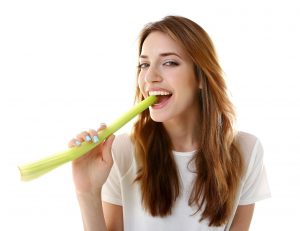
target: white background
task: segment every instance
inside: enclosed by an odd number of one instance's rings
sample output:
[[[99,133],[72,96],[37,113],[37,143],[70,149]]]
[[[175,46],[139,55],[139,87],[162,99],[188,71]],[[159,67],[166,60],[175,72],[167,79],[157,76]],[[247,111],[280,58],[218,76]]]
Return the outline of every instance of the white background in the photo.
[[[138,34],[143,25],[151,21],[160,20],[164,15],[173,14],[185,16],[199,23],[210,35],[216,46],[232,97],[237,109],[239,129],[255,134],[261,139],[265,150],[265,160],[273,198],[257,203],[251,230],[296,230],[298,226],[300,201],[299,171],[300,165],[298,144],[299,140],[300,97],[299,92],[299,53],[300,49],[299,16],[300,8],[295,1],[252,1],[152,1],[69,1],[65,0],[39,1],[3,0],[0,4],[0,146],[0,230],[82,230],[81,218],[74,191],[69,163],[36,180],[24,183],[20,181],[17,166],[66,149],[68,140],[81,131],[90,128],[97,128],[100,122],[110,123],[133,105],[135,81],[135,70],[137,58],[136,45]],[[129,130],[129,124],[118,133]]]

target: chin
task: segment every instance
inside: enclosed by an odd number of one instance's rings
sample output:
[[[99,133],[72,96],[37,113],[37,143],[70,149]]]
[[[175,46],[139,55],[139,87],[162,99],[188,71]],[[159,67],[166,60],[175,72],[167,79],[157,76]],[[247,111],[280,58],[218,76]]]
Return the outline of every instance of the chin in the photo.
[[[158,122],[163,122],[161,123],[165,122],[171,118],[167,115],[162,113],[156,113],[150,110],[150,116],[153,121]]]

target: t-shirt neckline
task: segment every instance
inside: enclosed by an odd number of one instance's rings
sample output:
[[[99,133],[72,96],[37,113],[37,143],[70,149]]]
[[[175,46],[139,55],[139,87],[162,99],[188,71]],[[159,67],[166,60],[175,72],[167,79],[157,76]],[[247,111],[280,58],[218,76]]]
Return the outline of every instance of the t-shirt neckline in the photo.
[[[184,152],[172,150],[173,154],[177,156],[191,156],[193,155],[198,151],[196,150]]]

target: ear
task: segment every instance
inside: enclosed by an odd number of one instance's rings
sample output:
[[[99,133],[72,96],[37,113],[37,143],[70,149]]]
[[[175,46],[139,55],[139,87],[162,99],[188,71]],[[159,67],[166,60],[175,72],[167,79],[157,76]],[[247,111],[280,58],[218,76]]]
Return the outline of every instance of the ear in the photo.
[[[203,81],[203,73],[200,67],[196,66],[196,74],[198,82],[198,86],[200,90],[201,89],[203,88],[203,83],[202,85]]]
[[[199,82],[198,84],[200,85],[198,85],[199,89],[203,90],[201,89],[203,88],[202,81],[199,79],[198,83]]]

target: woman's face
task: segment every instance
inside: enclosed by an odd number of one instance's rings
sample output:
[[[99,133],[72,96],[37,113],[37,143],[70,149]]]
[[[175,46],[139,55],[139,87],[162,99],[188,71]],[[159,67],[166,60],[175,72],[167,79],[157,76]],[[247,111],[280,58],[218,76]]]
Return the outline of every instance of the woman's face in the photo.
[[[192,61],[183,49],[170,37],[166,34],[161,32],[157,31],[150,33],[143,43],[141,54],[139,58],[139,64],[140,72],[138,78],[138,82],[140,90],[145,98],[150,95],[158,95],[158,102],[150,107],[150,115],[153,120],[159,122],[165,122],[174,119],[186,118],[187,113],[193,112],[198,105],[198,99],[199,83],[195,75]]]

